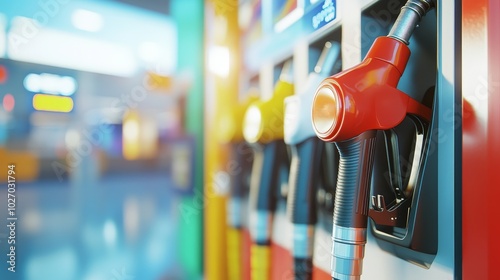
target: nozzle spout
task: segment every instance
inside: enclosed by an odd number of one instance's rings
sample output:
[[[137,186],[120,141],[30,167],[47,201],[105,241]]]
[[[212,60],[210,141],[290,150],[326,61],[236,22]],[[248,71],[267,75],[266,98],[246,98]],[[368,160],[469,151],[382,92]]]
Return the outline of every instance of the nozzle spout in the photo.
[[[408,0],[405,5],[401,9],[401,11],[395,23],[391,29],[388,36],[398,40],[408,45],[409,44],[409,40],[414,30],[418,25],[422,18],[429,10],[433,9],[436,5],[435,0]]]

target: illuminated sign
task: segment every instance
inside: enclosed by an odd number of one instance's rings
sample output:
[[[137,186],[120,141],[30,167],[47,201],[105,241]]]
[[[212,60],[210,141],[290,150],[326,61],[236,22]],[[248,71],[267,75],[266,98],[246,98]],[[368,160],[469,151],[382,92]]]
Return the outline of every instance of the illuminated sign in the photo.
[[[66,113],[72,111],[74,104],[73,99],[69,97],[52,95],[42,94],[35,94],[33,97],[33,108],[38,111],[64,112]]]
[[[44,93],[56,95],[71,96],[76,92],[77,86],[76,80],[72,77],[66,76],[61,76],[53,74],[44,73],[38,74],[31,73],[26,76],[23,82],[25,89],[31,92],[38,93]]]

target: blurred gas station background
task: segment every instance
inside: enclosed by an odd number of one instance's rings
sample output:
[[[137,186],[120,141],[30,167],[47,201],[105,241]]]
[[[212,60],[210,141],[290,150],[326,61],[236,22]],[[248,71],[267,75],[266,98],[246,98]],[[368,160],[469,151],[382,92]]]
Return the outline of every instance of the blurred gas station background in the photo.
[[[0,238],[2,257],[0,279],[84,279],[88,280],[155,279],[202,279],[202,204],[193,197],[201,192],[202,168],[203,98],[203,1],[199,0],[40,0],[0,3],[0,157],[2,186],[7,184],[7,165],[15,165],[16,273],[7,271],[8,231],[3,222]],[[0,189],[0,221],[7,221],[7,187]]]

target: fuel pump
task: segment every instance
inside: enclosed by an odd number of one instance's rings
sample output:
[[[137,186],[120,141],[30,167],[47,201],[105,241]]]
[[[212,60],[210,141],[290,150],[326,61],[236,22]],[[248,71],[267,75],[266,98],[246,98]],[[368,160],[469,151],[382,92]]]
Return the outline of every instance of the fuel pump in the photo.
[[[295,279],[312,279],[312,265],[314,234],[314,229],[317,222],[317,196],[320,172],[320,168],[324,145],[321,140],[316,137],[311,122],[310,107],[313,101],[314,91],[319,83],[331,74],[334,67],[339,71],[340,44],[336,42],[326,42],[313,73],[309,74],[305,88],[296,95],[285,98],[285,109],[284,140],[291,148],[291,160],[287,206],[287,210],[289,218],[293,224],[293,245],[294,271]]]
[[[324,141],[335,142],[340,156],[333,220],[332,279],[361,279],[370,203],[369,197],[377,130],[387,131],[394,128],[404,121],[406,117],[415,123],[418,132],[427,137],[425,130],[431,118],[431,110],[406,94],[396,88],[405,68],[410,55],[408,44],[413,31],[423,16],[436,5],[433,0],[409,0],[402,8],[398,17],[388,36],[377,38],[361,64],[325,79],[316,91],[312,107],[312,120],[314,129],[318,137]],[[406,194],[400,189],[394,189],[400,196],[393,205],[386,205],[382,196],[377,196],[373,201],[373,208],[382,213],[407,201]],[[389,214],[389,219],[393,224],[408,221],[408,214],[412,209],[406,207],[406,213],[400,212],[401,216]],[[425,151],[414,155],[420,158],[425,157]],[[428,147],[425,143],[422,147]]]
[[[280,77],[276,83],[272,97],[268,100],[260,100],[251,104],[246,111],[244,119],[243,132],[244,138],[252,147],[254,154],[250,186],[250,232],[252,240],[251,257],[251,279],[260,280],[269,279],[271,266],[270,261],[271,256],[270,247],[273,216],[280,193],[280,174],[284,167],[288,170],[289,164],[287,148],[283,140],[284,99],[294,93],[294,87],[291,81],[292,73],[291,61],[287,61],[283,66]]]

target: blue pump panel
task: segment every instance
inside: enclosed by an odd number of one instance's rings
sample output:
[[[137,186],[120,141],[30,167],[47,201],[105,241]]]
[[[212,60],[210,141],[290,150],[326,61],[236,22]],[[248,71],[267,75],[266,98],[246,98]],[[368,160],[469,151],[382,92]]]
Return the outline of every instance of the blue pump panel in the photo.
[[[260,8],[260,11],[254,11],[255,14],[261,17],[261,31],[259,39],[254,36],[250,41],[248,37],[256,34],[254,33],[248,33],[243,39],[248,50],[245,54],[244,61],[251,71],[256,71],[265,62],[273,61],[277,62],[291,56],[294,47],[298,41],[314,36],[317,32],[321,32],[340,22],[342,17],[339,12],[337,0],[327,0],[281,1],[285,7],[277,9],[274,1],[262,0],[260,5],[254,5],[255,8]]]

